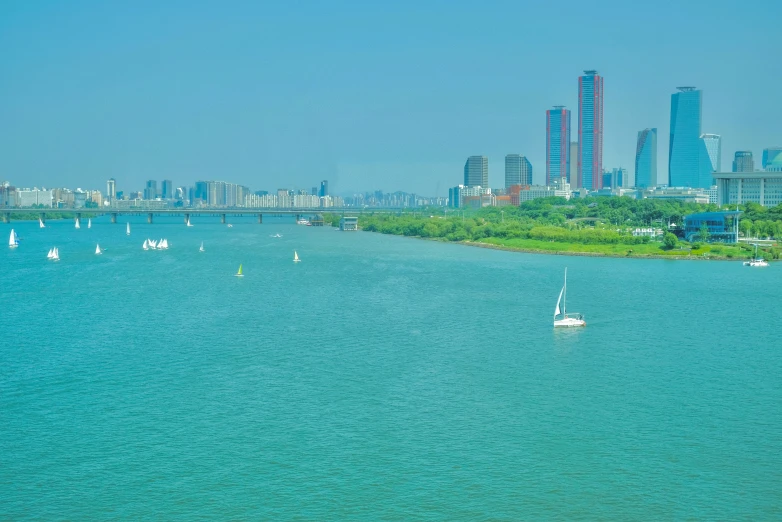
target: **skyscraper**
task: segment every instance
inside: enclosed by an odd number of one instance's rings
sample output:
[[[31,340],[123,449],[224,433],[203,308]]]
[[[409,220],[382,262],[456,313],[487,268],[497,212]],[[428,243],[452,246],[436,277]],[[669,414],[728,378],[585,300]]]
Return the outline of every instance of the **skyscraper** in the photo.
[[[148,180],[145,185],[144,193],[143,194],[143,198],[147,200],[152,200],[158,198],[157,191],[157,182],[154,180]]]
[[[162,199],[173,199],[174,195],[173,182],[170,180],[163,180],[161,184],[162,192],[162,196],[161,194]]]
[[[578,180],[578,186],[593,190],[601,188],[602,182],[603,114],[603,78],[594,70],[585,70],[583,76],[579,77],[579,105],[578,140],[579,148],[577,164]]]
[[[107,182],[107,199],[111,201],[115,200],[116,198],[116,182],[114,178],[110,178]]]
[[[322,180],[320,186],[319,197],[322,197],[329,196],[328,185],[328,181],[326,180]]]
[[[635,160],[635,186],[641,188],[653,187],[657,185],[657,128],[648,128],[638,132],[637,144]]]
[[[754,172],[754,162],[753,155],[751,151],[737,151],[734,156],[733,167],[732,172]]]
[[[710,165],[712,172],[721,172],[721,136],[714,134],[702,134],[700,137],[704,146]]]
[[[546,185],[551,185],[552,180],[563,177],[567,177],[570,171],[570,123],[571,119],[570,115],[570,111],[563,106],[554,106],[554,110],[547,110],[546,115]]]
[[[532,185],[532,166],[525,156],[517,154],[508,154],[505,158],[505,187],[507,188],[513,185]]]
[[[762,161],[762,165],[763,169],[768,170],[774,171],[778,169],[782,166],[782,147],[771,147],[763,150]]]
[[[671,111],[668,172],[669,186],[674,187],[692,187],[709,188],[712,183],[711,176],[702,176],[703,172],[701,160],[701,151],[702,143],[700,139],[701,131],[702,92],[694,87],[678,87],[679,92],[671,95]]]
[[[571,158],[570,165],[568,173],[568,181],[571,185],[571,188],[581,188],[578,184],[578,170],[577,166],[578,164],[577,160],[578,156],[578,142],[570,142],[570,149],[569,153]]]
[[[485,156],[469,156],[464,167],[464,185],[469,187],[474,186],[480,186],[483,188],[488,188],[488,158]]]

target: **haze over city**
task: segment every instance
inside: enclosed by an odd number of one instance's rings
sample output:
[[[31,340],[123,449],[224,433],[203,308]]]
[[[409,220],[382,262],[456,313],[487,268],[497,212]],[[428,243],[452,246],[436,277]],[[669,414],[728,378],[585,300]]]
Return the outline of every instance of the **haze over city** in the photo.
[[[722,135],[722,163],[728,164],[735,150],[752,150],[758,157],[762,148],[782,144],[781,111],[778,86],[782,75],[772,63],[779,46],[774,32],[763,29],[770,2],[758,2],[749,10],[722,1],[661,5],[610,2],[599,6],[569,1],[555,5],[496,2],[477,7],[465,2],[402,2],[382,7],[355,2],[289,4],[238,2],[231,5],[142,2],[124,6],[79,0],[68,4],[11,2],[0,5],[0,66],[4,72],[0,87],[0,179],[13,179],[17,185],[103,187],[110,176],[126,188],[142,188],[146,179],[173,179],[176,186],[200,179],[224,179],[257,189],[306,188],[325,178],[335,193],[381,188],[441,196],[461,180],[466,156],[488,155],[490,186],[503,186],[505,154],[525,154],[534,166],[534,183],[545,182],[545,111],[557,104],[577,111],[578,75],[595,68],[605,78],[603,166],[633,168],[637,132],[647,127],[659,128],[658,162],[662,179],[666,174],[671,95],[679,85],[693,85],[703,90],[703,131]]]

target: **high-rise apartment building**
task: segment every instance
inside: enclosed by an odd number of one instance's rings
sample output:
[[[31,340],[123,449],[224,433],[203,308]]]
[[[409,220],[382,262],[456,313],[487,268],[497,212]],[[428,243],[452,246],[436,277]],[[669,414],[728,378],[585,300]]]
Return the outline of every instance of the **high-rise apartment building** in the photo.
[[[469,156],[464,167],[464,185],[469,187],[478,186],[485,188],[488,188],[488,158],[485,156]]]
[[[735,152],[733,164],[732,168],[732,172],[754,172],[754,162],[753,155],[751,151],[739,151]]]
[[[318,196],[321,197],[329,196],[328,184],[328,180],[322,180],[320,186],[320,190]]]
[[[579,96],[578,151],[577,168],[578,176],[577,185],[594,191],[601,187],[603,136],[603,78],[594,70],[585,70],[583,76],[579,76]]]
[[[678,87],[679,92],[672,94],[671,99],[671,111],[668,174],[668,184],[672,187],[690,187],[709,188],[712,184],[711,173],[705,173],[701,163],[702,155],[701,127],[702,107],[702,92],[694,87]]]
[[[509,188],[513,185],[532,185],[532,165],[525,156],[517,154],[508,154],[505,158],[505,188]]]
[[[721,172],[721,136],[714,134],[703,134],[699,137],[702,140],[703,148],[706,154],[712,172]]]
[[[571,120],[570,111],[563,106],[554,106],[553,110],[547,110],[546,115],[546,185],[551,185],[552,180],[567,177],[570,171],[570,164],[571,160],[570,155],[570,124]]]
[[[570,150],[569,152],[571,160],[568,175],[568,182],[571,186],[571,188],[581,188],[578,184],[578,164],[577,160],[578,156],[578,142],[570,142]]]
[[[773,171],[782,171],[782,147],[771,147],[763,150],[762,161],[762,166],[764,170]]]
[[[157,188],[157,182],[154,180],[148,180],[145,185],[143,196],[144,200],[153,200],[158,197]]]
[[[107,182],[107,199],[110,201],[114,201],[116,198],[116,182],[114,178],[110,178]]]
[[[648,128],[638,132],[637,144],[635,160],[635,186],[641,188],[645,188],[657,186],[657,128]]]
[[[162,199],[173,199],[174,195],[173,182],[170,180],[163,180],[161,184],[162,186]]]

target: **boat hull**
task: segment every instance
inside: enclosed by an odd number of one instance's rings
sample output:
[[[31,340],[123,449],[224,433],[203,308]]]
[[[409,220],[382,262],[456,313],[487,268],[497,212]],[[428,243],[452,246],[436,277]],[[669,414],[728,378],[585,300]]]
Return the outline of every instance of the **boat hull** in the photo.
[[[585,327],[587,323],[582,319],[568,318],[563,319],[554,321],[554,328],[562,328]]]

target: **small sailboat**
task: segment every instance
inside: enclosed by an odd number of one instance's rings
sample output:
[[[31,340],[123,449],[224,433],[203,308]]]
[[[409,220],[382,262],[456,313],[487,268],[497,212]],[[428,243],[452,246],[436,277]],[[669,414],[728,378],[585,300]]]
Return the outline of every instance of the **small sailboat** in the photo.
[[[45,228],[45,225],[41,218],[39,218],[39,228]]]
[[[150,240],[146,239],[145,240],[142,247],[144,251],[145,250],[149,250],[149,241]]]
[[[757,267],[768,267],[769,263],[762,258],[758,258],[757,255],[758,244],[754,244],[755,248],[752,259],[743,263],[744,266]]]
[[[53,258],[54,250],[53,248],[49,250],[47,254],[47,259],[51,259]]]
[[[148,244],[150,249],[156,249],[157,245],[155,241],[151,240],[149,240]]]
[[[130,224],[128,222],[126,225],[126,235],[128,235],[129,236],[131,232]]]
[[[87,227],[89,230],[91,227],[91,218],[88,218],[88,222]]]
[[[58,248],[56,247],[54,247],[52,254],[51,260],[55,261],[59,261],[60,260]]]
[[[188,227],[193,227],[193,226],[190,221],[190,217],[188,215],[186,223],[187,228]]]
[[[227,224],[228,229],[229,228],[231,228],[234,226],[231,224]]]
[[[565,269],[565,278],[564,285],[560,293],[556,306],[554,314],[554,327],[582,327],[587,325],[582,315],[577,313],[569,314],[566,311],[566,297],[567,275],[567,269]],[[560,310],[560,304],[562,304],[562,308]],[[560,316],[560,320],[556,318]]]
[[[199,252],[205,252],[203,241],[202,240],[199,250]]]
[[[9,243],[9,247],[11,248],[15,248],[19,246],[19,242],[18,237],[13,228],[10,233]]]
[[[300,262],[300,260],[296,251],[294,251],[294,258],[293,260],[296,264],[296,262]]]
[[[75,220],[75,227],[76,229],[80,229],[80,220],[81,219],[77,218]]]
[[[242,268],[242,264],[240,264],[238,271],[235,275],[237,277],[243,277]]]
[[[99,244],[96,244],[96,249],[95,254],[97,255],[101,255],[102,253],[101,248],[100,250]]]

